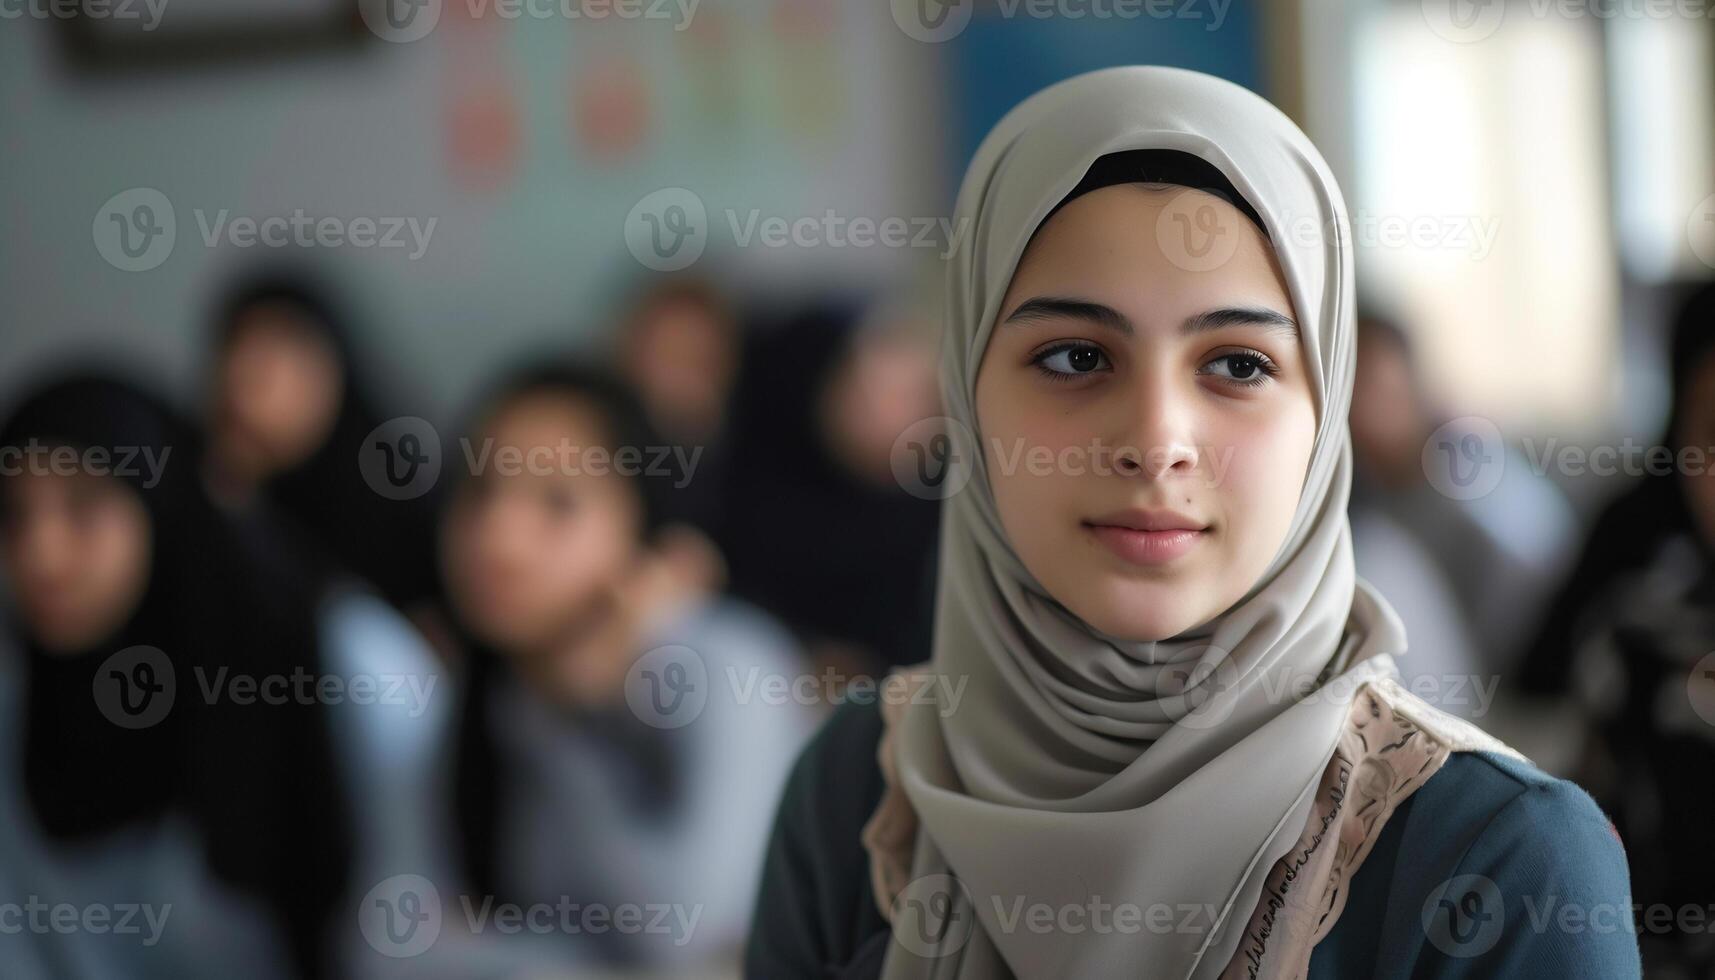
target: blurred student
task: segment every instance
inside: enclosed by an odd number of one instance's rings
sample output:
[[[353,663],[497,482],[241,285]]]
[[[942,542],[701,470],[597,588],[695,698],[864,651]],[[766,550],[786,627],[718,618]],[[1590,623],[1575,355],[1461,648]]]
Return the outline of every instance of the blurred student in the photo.
[[[815,660],[846,675],[883,673],[891,666],[921,660],[928,651],[938,505],[900,482],[892,467],[896,443],[913,427],[939,416],[932,334],[907,314],[893,308],[866,316],[833,303],[796,313],[758,339],[748,359],[737,412],[736,471],[745,475],[745,492],[731,495],[726,550],[735,592],[767,608],[795,630]]]
[[[640,398],[654,431],[670,444],[697,453],[695,479],[663,500],[666,521],[687,523],[718,539],[731,487],[729,405],[740,362],[741,334],[737,311],[713,281],[682,274],[654,282],[639,292],[623,322],[617,345],[617,369]]]
[[[433,501],[427,496],[398,500],[384,498],[366,484],[358,464],[365,437],[384,421],[354,351],[354,340],[332,303],[305,279],[283,274],[241,282],[221,301],[214,321],[210,377],[208,481],[220,503],[247,519],[247,528],[286,560],[325,578],[349,573],[367,581],[395,606],[413,614],[431,602],[436,590],[433,555]]]
[[[11,732],[0,740],[0,875],[9,896],[107,909],[133,904],[169,911],[155,940],[116,932],[33,930],[0,936],[0,972],[9,977],[329,976],[331,915],[343,894],[350,851],[344,798],[321,705],[293,698],[270,704],[255,696],[266,680],[320,672],[312,620],[292,583],[249,575],[238,547],[200,490],[193,434],[157,400],[118,380],[80,375],[46,385],[25,399],[0,430],[0,448],[9,461],[0,483],[0,548],[13,608],[6,639],[14,651],[0,659],[0,722]]]
[[[1673,471],[1645,475],[1601,513],[1579,559],[1541,623],[1543,627],[1520,671],[1519,684],[1529,693],[1569,699],[1583,723],[1584,752],[1576,775],[1610,814],[1629,847],[1634,899],[1644,914],[1640,939],[1649,976],[1689,978],[1715,976],[1715,938],[1704,928],[1687,928],[1681,910],[1695,908],[1700,918],[1715,897],[1715,847],[1708,830],[1715,822],[1715,470],[1715,285],[1704,285],[1689,296],[1676,319],[1671,344],[1671,409],[1663,444],[1673,451]]]
[[[1413,348],[1404,328],[1373,310],[1359,317],[1357,355],[1360,362],[1350,418],[1355,467],[1352,492],[1354,508],[1389,521],[1410,535],[1440,569],[1477,644],[1468,659],[1445,650],[1450,663],[1473,658],[1488,677],[1509,668],[1519,656],[1530,625],[1546,603],[1553,575],[1570,557],[1577,525],[1572,507],[1552,481],[1533,472],[1525,455],[1508,444],[1501,481],[1489,492],[1471,499],[1455,499],[1439,491],[1426,476],[1426,461],[1444,460],[1442,447],[1428,445],[1440,423],[1418,376]]]
[[[567,929],[509,942],[546,963],[682,967],[733,954],[746,929],[770,812],[797,749],[814,722],[801,697],[779,697],[778,682],[802,675],[787,634],[757,610],[708,592],[702,569],[676,542],[677,531],[661,526],[659,498],[678,480],[649,461],[626,463],[624,449],[656,444],[634,395],[604,375],[572,366],[545,366],[514,376],[486,401],[468,431],[474,457],[486,460],[458,486],[442,519],[441,554],[450,605],[468,643],[455,799],[464,883],[473,906],[595,909],[607,916],[634,905],[649,912],[630,928]]]

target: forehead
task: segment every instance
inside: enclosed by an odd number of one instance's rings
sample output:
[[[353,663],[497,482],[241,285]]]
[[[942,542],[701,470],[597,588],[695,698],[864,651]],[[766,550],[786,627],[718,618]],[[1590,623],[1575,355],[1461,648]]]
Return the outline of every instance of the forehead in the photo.
[[[1065,204],[1037,230],[1021,259],[1009,287],[1001,315],[1035,295],[1049,292],[1102,302],[1124,310],[1142,326],[1211,307],[1247,304],[1271,307],[1297,319],[1275,252],[1259,228],[1234,206],[1216,195],[1195,189],[1166,185],[1120,184],[1096,189]]]

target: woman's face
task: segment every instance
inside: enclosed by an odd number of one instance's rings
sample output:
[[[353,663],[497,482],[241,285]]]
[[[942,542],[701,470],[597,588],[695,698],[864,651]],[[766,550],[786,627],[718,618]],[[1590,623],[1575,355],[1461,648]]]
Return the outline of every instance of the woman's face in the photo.
[[[1004,529],[1025,566],[1051,595],[1096,630],[1119,639],[1145,641],[1169,638],[1215,618],[1251,589],[1283,543],[1303,487],[1316,429],[1314,396],[1285,282],[1266,238],[1244,214],[1218,197],[1184,188],[1134,184],[1101,188],[1069,202],[1038,230],[1014,275],[979,369],[975,399],[986,465]],[[1231,258],[1212,267],[1175,247],[1182,215],[1219,250],[1234,246]]]
[[[213,431],[215,449],[233,475],[259,480],[303,462],[325,441],[338,413],[343,385],[342,367],[336,352],[293,307],[277,304],[263,304],[242,312],[218,365],[215,379]]]
[[[562,455],[562,448],[607,447],[596,409],[570,396],[530,394],[503,405],[473,441],[472,457],[487,459],[486,469],[463,481],[447,511],[442,532],[442,564],[452,601],[463,623],[483,641],[511,654],[548,653],[622,577],[638,553],[642,519],[641,503],[629,477],[593,460],[580,466],[581,455]]]
[[[47,651],[70,654],[87,651],[119,630],[135,611],[149,582],[152,541],[151,525],[143,504],[131,488],[109,476],[25,472],[6,479],[0,486],[0,549],[23,626]]]

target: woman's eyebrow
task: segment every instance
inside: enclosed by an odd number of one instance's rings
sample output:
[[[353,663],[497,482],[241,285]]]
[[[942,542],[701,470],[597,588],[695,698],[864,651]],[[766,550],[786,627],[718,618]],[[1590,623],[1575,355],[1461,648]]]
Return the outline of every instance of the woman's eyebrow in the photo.
[[[1181,332],[1190,333],[1238,325],[1253,325],[1287,333],[1297,338],[1299,334],[1299,327],[1293,318],[1275,310],[1264,307],[1225,307],[1202,312],[1186,319],[1181,326]]]
[[[1073,319],[1084,320],[1128,336],[1134,333],[1133,325],[1125,315],[1106,305],[1090,301],[1059,297],[1033,297],[1018,306],[1003,322],[1008,324],[1060,319]]]
[[[1097,302],[1070,298],[1045,296],[1032,298],[1019,305],[1004,321],[1008,324],[1057,319],[1079,319],[1130,336],[1136,331],[1128,316],[1111,307]],[[1295,320],[1286,314],[1264,307],[1222,307],[1201,312],[1186,319],[1180,326],[1181,333],[1195,333],[1229,326],[1248,325],[1260,326],[1298,336],[1299,328]]]

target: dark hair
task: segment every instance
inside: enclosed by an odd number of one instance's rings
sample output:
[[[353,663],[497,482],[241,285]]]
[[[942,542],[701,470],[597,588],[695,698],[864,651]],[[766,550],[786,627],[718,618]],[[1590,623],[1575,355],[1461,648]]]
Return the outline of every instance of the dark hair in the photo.
[[[592,406],[597,413],[603,441],[610,453],[633,447],[642,452],[641,467],[677,466],[677,456],[656,460],[651,455],[655,447],[665,446],[648,419],[641,401],[629,385],[604,369],[557,359],[545,363],[536,358],[525,367],[508,374],[480,400],[465,429],[470,433],[489,423],[502,410],[526,398],[543,395],[572,399]],[[642,505],[644,535],[652,535],[661,527],[666,509],[664,497],[674,485],[682,485],[685,474],[639,474],[627,468],[618,470],[632,480]]]
[[[1181,186],[1205,192],[1221,198],[1239,210],[1260,229],[1266,239],[1270,236],[1259,213],[1237,190],[1228,178],[1216,166],[1189,152],[1164,149],[1141,149],[1122,151],[1103,155],[1092,164],[1078,184],[1043,218],[1044,223],[1072,200],[1096,190],[1117,184],[1136,183],[1151,183]]]
[[[504,656],[469,634],[462,624],[457,624],[466,655],[453,758],[453,830],[460,868],[471,887],[484,894],[507,894],[514,883],[507,880],[501,862],[501,814],[506,789],[518,776],[495,738],[491,698],[513,673]],[[626,384],[605,370],[563,360],[534,358],[524,367],[507,374],[478,401],[465,426],[466,433],[478,430],[511,405],[534,396],[564,397],[594,407],[608,449],[661,446],[638,398]],[[675,783],[671,758],[664,753],[654,730],[646,730],[624,706],[614,710],[582,709],[587,731],[637,759],[649,777],[638,791],[668,799]],[[642,503],[644,536],[650,536],[660,527],[665,510],[662,497],[681,476],[629,475]],[[646,451],[644,465],[653,462]]]

